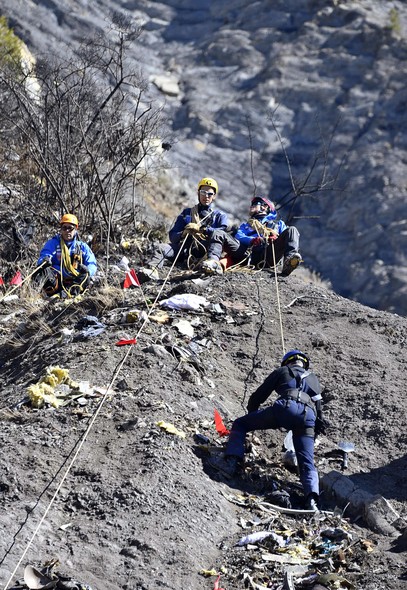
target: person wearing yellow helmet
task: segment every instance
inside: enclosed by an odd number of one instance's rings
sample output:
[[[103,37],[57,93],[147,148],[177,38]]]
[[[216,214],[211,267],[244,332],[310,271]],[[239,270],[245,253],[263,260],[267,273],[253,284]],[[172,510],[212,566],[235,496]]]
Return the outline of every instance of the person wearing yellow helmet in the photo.
[[[209,247],[213,247],[211,238],[214,232],[218,230],[226,231],[228,224],[228,219],[226,213],[214,207],[213,203],[218,193],[218,184],[216,180],[210,177],[204,177],[198,182],[197,189],[198,202],[195,206],[186,208],[179,214],[169,232],[170,244],[158,244],[155,253],[147,265],[160,269],[167,261],[172,262],[177,256],[177,262],[184,263],[192,259],[201,259],[206,257]],[[142,281],[152,277],[150,269],[142,268],[137,272]],[[222,250],[222,245],[217,243],[215,249],[219,260]]]
[[[206,252],[208,239],[216,228],[226,230],[228,223],[226,213],[214,208],[213,202],[217,195],[218,191],[218,183],[213,178],[205,177],[199,181],[197,189],[198,204],[193,207],[189,207],[183,210],[176,220],[169,232],[170,241],[173,248],[174,252],[178,251],[183,238],[187,235],[196,237],[198,233]],[[202,253],[198,257],[202,258]]]
[[[60,220],[60,232],[45,243],[41,250],[37,263],[39,270],[37,274],[37,283],[41,284],[44,294],[50,296],[57,294],[64,296],[74,296],[85,290],[89,285],[96,273],[97,269],[96,259],[89,245],[79,239],[77,234],[79,225],[77,217],[72,214],[64,214]]]

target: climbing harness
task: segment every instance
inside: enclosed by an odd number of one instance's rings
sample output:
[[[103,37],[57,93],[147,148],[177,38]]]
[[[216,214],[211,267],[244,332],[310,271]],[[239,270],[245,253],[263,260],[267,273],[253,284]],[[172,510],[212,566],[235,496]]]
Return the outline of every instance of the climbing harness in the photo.
[[[187,239],[190,239],[191,242],[188,247],[188,252],[186,260],[186,265],[189,270],[195,270],[207,256],[207,250],[205,245],[203,242],[206,238],[205,232],[201,231],[199,232],[187,232],[185,236],[183,245],[178,252],[178,256],[183,250]],[[210,218],[214,212],[210,210],[208,214],[201,219],[199,216],[198,204],[191,209],[191,217],[192,223],[198,224],[202,227],[203,222]],[[201,250],[202,252],[202,256],[196,256]]]
[[[79,294],[85,294],[89,280],[89,273],[82,274],[78,271],[78,267],[82,264],[83,258],[79,244],[75,244],[75,251],[71,254],[68,247],[61,236],[60,241],[61,261],[59,270],[53,269],[53,276],[48,279],[54,283],[44,288],[44,292],[50,297],[59,294],[68,298],[73,298]]]
[[[288,389],[279,395],[280,399],[291,399],[297,402],[302,403],[313,410],[316,415],[316,405],[314,401],[313,397],[303,391],[304,384],[304,380],[307,376],[311,374],[311,371],[305,371],[301,374],[295,375],[291,368],[288,368],[291,376],[296,382],[296,389]]]

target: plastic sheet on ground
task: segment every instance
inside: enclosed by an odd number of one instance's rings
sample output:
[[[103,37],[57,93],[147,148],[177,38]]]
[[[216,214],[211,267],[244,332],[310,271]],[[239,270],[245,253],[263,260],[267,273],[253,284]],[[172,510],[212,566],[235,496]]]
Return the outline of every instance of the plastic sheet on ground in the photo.
[[[73,340],[77,341],[86,339],[100,335],[106,328],[105,324],[99,321],[99,319],[95,316],[87,315],[82,318],[75,326],[75,328],[80,330],[80,332],[74,336]]]
[[[249,544],[253,544],[261,541],[269,537],[270,537],[276,542],[279,547],[282,547],[286,544],[282,536],[277,534],[272,531],[259,531],[243,537],[238,541],[237,546],[243,546]]]
[[[206,300],[206,298],[202,296],[193,294],[179,294],[163,300],[159,303],[162,307],[166,307],[175,310],[192,310],[196,311],[200,310],[204,307],[210,305],[210,302]]]
[[[172,324],[174,328],[176,328],[180,333],[181,334],[191,338],[193,338],[194,334],[194,329],[190,322],[186,320],[180,320],[177,322]]]

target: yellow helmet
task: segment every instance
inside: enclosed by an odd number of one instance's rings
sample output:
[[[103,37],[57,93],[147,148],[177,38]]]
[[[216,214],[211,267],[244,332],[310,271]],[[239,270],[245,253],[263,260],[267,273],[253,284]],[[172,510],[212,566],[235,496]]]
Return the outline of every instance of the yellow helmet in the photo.
[[[200,180],[198,184],[198,190],[203,186],[208,186],[212,187],[215,191],[216,195],[218,192],[218,186],[217,182],[213,178],[205,177]]]
[[[60,225],[67,223],[74,225],[77,229],[79,224],[78,221],[78,220],[76,216],[72,214],[64,214],[61,219],[60,221]]]

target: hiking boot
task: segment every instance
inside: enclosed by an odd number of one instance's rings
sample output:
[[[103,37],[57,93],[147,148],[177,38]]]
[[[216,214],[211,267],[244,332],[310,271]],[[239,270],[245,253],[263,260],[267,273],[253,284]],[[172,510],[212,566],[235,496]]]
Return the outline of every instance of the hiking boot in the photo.
[[[318,503],[319,498],[318,494],[314,493],[310,493],[307,497],[305,503],[305,509],[308,510],[312,510],[316,512],[320,511],[319,510]]]
[[[213,468],[220,472],[228,478],[234,477],[237,473],[241,465],[241,458],[230,454],[229,456],[222,456],[212,457],[208,460],[208,464]]]
[[[201,263],[201,270],[207,275],[222,275],[223,273],[223,268],[218,259],[207,259]]]
[[[281,271],[282,276],[287,276],[291,274],[297,267],[302,261],[301,255],[299,253],[295,252],[285,257],[285,259],[283,264],[282,273]]]

